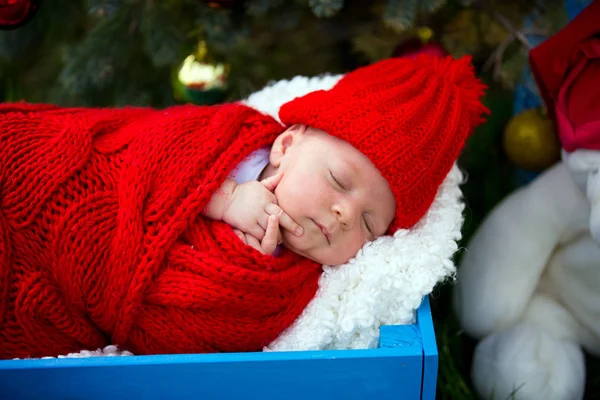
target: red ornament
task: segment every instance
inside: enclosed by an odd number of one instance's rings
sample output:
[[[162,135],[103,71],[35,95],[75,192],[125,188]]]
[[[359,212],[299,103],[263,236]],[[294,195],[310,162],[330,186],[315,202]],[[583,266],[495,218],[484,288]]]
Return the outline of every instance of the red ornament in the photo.
[[[23,25],[31,19],[39,7],[39,0],[0,0],[0,29],[14,29]]]
[[[393,53],[393,57],[416,57],[417,55],[424,54],[441,57],[448,55],[441,45],[435,42],[424,43],[423,41],[418,38],[412,38],[404,42],[403,42],[396,47]]]

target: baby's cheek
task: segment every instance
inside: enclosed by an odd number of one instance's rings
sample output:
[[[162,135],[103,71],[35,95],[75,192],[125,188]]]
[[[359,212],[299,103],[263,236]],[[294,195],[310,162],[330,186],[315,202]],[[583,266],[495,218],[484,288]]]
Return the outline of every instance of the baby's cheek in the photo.
[[[342,251],[346,250],[345,253],[348,257],[348,259],[354,257],[356,254],[362,247],[366,242],[363,234],[359,232],[354,235],[350,238],[348,240],[344,245]]]
[[[337,265],[344,264],[354,257],[360,249],[364,243],[364,241],[361,241],[356,238],[349,237],[344,240],[334,247],[330,247],[325,249],[325,257],[330,261],[326,263]]]
[[[328,261],[323,262],[324,264],[335,265],[341,265],[347,263],[351,258],[355,256],[356,252],[351,251],[348,246],[346,246],[339,249],[335,249],[331,248],[327,249],[327,253],[324,258]]]
[[[274,193],[277,199],[279,206],[286,211],[292,211],[289,209],[294,207],[294,191],[285,186],[281,185],[276,188]]]
[[[283,182],[276,188],[275,193],[280,206],[285,210],[300,212],[305,209],[311,209],[316,205],[321,197],[322,190],[309,181],[304,181],[300,179],[290,179]]]

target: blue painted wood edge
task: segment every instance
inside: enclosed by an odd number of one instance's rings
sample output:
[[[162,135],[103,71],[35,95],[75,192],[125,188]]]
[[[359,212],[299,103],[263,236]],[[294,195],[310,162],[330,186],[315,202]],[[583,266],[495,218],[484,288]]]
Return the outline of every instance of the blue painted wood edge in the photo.
[[[129,376],[132,380],[119,391],[132,385],[139,388],[141,371],[145,374],[179,371],[187,371],[179,384],[184,392],[194,386],[190,382],[190,374],[199,373],[203,371],[270,371],[276,364],[280,368],[295,368],[297,374],[305,373],[308,367],[312,372],[316,368],[325,371],[343,369],[352,366],[385,372],[381,383],[358,382],[356,390],[374,391],[378,383],[389,388],[380,390],[389,390],[396,385],[392,393],[385,392],[386,395],[395,395],[405,382],[416,390],[410,398],[416,395],[422,399],[423,388],[431,384],[435,385],[435,378],[423,383],[423,373],[429,369],[424,365],[423,328],[417,324],[410,325],[382,326],[380,332],[380,347],[373,349],[278,352],[165,355],[143,356],[10,360],[0,361],[0,376],[9,377],[18,380],[33,376],[51,376],[55,379],[62,379],[66,376],[75,376],[79,379],[89,379],[90,368],[100,368],[95,374],[114,377],[119,374]],[[425,300],[417,312],[417,319],[419,324],[431,324],[431,320],[427,318],[428,304]],[[155,384],[157,392],[155,398],[159,398],[168,383],[163,379]],[[98,391],[96,398],[113,393],[107,389]],[[25,390],[22,395],[35,393]],[[430,388],[430,392],[435,393],[435,388]],[[47,388],[57,388],[51,385]]]
[[[154,399],[160,399],[173,389],[173,383],[178,387],[178,398],[190,398],[184,393],[197,393],[201,382],[204,394],[216,394],[223,383],[223,374],[234,374],[229,378],[236,379],[243,386],[248,384],[247,393],[267,393],[266,389],[247,377],[248,372],[263,376],[278,371],[278,380],[292,386],[298,383],[297,376],[304,376],[310,388],[296,387],[297,399],[312,397],[319,393],[324,394],[324,386],[334,391],[323,398],[329,398],[340,390],[348,389],[347,398],[368,398],[363,396],[377,393],[377,398],[395,397],[399,392],[412,399],[422,398],[424,361],[420,326],[416,325],[383,326],[380,331],[380,347],[376,349],[205,354],[188,354],[145,356],[10,360],[0,361],[0,386],[12,394],[12,398],[34,399],[45,390],[49,393],[49,399],[62,399],[67,392],[78,398],[85,392],[89,399],[113,398],[115,393],[124,393],[128,391]],[[327,380],[327,375],[333,371],[360,373],[356,376],[339,376],[337,381]],[[115,387],[105,387],[97,382],[105,378],[118,383]],[[20,385],[33,379],[42,386],[30,387]],[[83,382],[91,382],[96,389],[94,393],[88,392]],[[232,396],[240,396],[240,387],[227,389]],[[69,386],[60,386],[65,378]],[[427,319],[420,317],[421,323]]]
[[[8,361],[26,368],[0,370],[0,398],[28,400],[46,399],[51,400],[80,399],[94,400],[117,399],[145,399],[149,400],[182,399],[218,400],[223,399],[286,399],[293,400],[341,398],[351,400],[396,398],[421,399],[422,351],[416,351],[411,356],[399,355],[409,353],[400,348],[388,349],[381,348],[370,351],[321,351],[318,357],[306,357],[306,352],[293,353],[278,360],[273,360],[274,353],[265,354],[261,357],[251,357],[247,360],[229,357],[230,362],[219,356],[217,362],[211,362],[212,356],[183,355],[173,356],[168,360],[169,356],[105,357],[94,359],[70,359],[48,360]],[[49,360],[55,365],[47,365]]]
[[[436,395],[437,378],[438,370],[438,352],[429,299],[426,295],[423,301],[417,312],[417,326],[419,327],[422,341],[424,360],[423,365],[422,396],[422,400],[434,400]]]
[[[381,326],[380,330],[379,347],[382,348],[415,348],[421,355],[423,354],[421,334],[418,325],[388,325],[386,326]]]
[[[300,351],[264,352],[201,354],[187,354],[140,356],[73,358],[46,359],[0,360],[0,370],[36,368],[50,368],[88,366],[127,365],[145,365],[169,363],[221,363],[262,362],[290,360],[340,359],[349,358],[396,357],[423,355],[423,349],[421,341],[422,328],[416,325],[396,325],[382,326],[380,329],[379,348],[373,349]],[[434,336],[428,300],[426,298],[417,311],[417,320],[422,323],[429,321],[431,328],[430,334]],[[433,345],[435,350],[435,337],[433,337]]]
[[[198,363],[202,364],[221,363],[263,362],[301,360],[369,358],[388,357],[408,357],[422,354],[422,349],[413,347],[398,347],[394,348],[361,349],[353,350],[332,350],[277,352],[224,353],[214,354],[185,354],[141,356],[106,357],[74,358],[46,359],[4,360],[0,360],[0,371],[5,370],[35,368],[68,368],[86,366],[142,365],[171,364],[175,363],[182,364]]]

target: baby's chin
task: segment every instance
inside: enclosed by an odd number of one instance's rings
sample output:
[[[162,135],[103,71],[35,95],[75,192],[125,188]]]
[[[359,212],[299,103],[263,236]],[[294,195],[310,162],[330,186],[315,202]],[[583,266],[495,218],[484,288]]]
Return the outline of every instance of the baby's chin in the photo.
[[[299,237],[290,232],[286,230],[282,230],[282,245],[288,249],[292,251],[305,257],[311,258],[307,252],[304,248],[307,246],[302,246],[302,242],[307,240],[303,235]]]
[[[322,264],[322,261],[320,260],[312,254],[309,247],[307,247],[307,243],[310,243],[310,238],[306,238],[304,235],[299,237],[290,232],[286,230],[283,230],[282,235],[282,245],[287,249],[299,255],[307,258],[318,263]]]
[[[282,245],[291,251],[299,255],[307,258],[319,264],[335,266],[344,264],[348,262],[350,258],[343,260],[338,256],[340,255],[331,248],[329,252],[325,251],[322,253],[332,253],[330,254],[321,254],[315,255],[311,249],[303,249],[301,246],[303,237],[298,237],[289,232],[284,231],[282,237]]]

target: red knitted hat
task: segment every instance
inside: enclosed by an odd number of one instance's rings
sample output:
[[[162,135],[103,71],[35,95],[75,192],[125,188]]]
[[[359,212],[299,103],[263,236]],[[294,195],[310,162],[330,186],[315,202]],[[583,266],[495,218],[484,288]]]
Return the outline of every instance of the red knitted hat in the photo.
[[[344,76],[332,89],[315,91],[284,104],[279,111],[280,120],[287,125],[300,123],[319,129],[348,142],[368,157],[387,180],[395,196],[397,206],[395,218],[388,232],[393,233],[399,228],[408,228],[414,225],[429,209],[441,184],[458,156],[467,138],[483,120],[482,114],[489,112],[480,102],[485,87],[475,76],[468,56],[458,60],[423,55],[413,59],[405,58],[391,58],[359,69]]]

